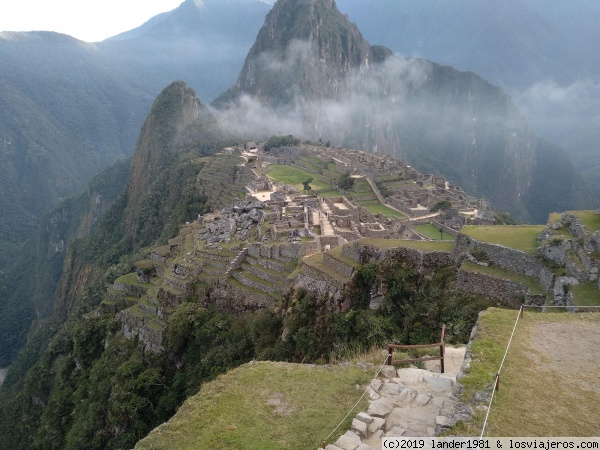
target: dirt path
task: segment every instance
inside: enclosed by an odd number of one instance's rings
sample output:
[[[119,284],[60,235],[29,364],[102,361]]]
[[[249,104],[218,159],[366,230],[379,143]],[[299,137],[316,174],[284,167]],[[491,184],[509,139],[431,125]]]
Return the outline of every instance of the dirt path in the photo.
[[[544,361],[545,369],[559,374],[567,383],[577,378],[579,386],[595,391],[600,395],[600,386],[597,375],[600,368],[600,330],[597,324],[583,323],[540,323],[532,333],[531,340],[532,348],[538,351]]]

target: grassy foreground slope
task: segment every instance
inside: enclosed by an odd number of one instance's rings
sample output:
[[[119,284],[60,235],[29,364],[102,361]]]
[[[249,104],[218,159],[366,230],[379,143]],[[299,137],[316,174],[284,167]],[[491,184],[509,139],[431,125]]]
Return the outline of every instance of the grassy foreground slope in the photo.
[[[253,362],[235,369],[204,385],[199,393],[186,401],[173,418],[153,431],[136,445],[135,449],[188,449],[267,450],[316,448],[341,421],[362,394],[362,389],[357,389],[357,385],[365,386],[374,375],[377,368],[373,366],[364,369],[355,365],[339,366],[322,366],[269,362]],[[336,438],[349,428],[349,422],[343,425],[332,438]],[[363,400],[364,404],[358,406],[364,410],[367,403]]]

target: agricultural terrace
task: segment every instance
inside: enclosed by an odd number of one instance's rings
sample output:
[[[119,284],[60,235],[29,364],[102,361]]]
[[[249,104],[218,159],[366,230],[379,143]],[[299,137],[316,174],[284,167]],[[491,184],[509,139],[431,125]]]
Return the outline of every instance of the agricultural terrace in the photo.
[[[416,224],[412,227],[419,233],[428,238],[438,240],[454,240],[455,238],[454,236],[444,231],[440,232],[438,228],[434,225],[430,223],[426,223],[422,224]]]
[[[301,193],[303,190],[303,182],[313,177],[313,180],[310,184],[313,190],[323,190],[327,191],[331,189],[331,186],[319,180],[317,175],[295,167],[283,165],[279,165],[271,164],[267,170],[267,175],[277,181],[291,185]]]
[[[416,249],[424,251],[452,251],[454,247],[454,242],[417,241],[413,240],[388,239],[372,238],[363,238],[358,241],[360,244],[367,245],[382,249],[391,249],[401,247]]]
[[[360,205],[364,208],[367,209],[370,213],[374,215],[381,214],[389,218],[397,218],[401,219],[407,217],[400,212],[390,208],[389,207],[378,202],[378,204],[374,205]]]
[[[484,436],[600,436],[600,424],[598,413],[598,405],[600,401],[600,385],[597,374],[600,369],[600,353],[589,350],[600,347],[600,313],[594,312],[586,313],[536,312],[526,307],[523,318],[519,321],[500,376],[499,390],[495,393]],[[512,332],[518,311],[490,308],[480,316],[476,337],[471,346],[473,361],[467,374],[461,381],[465,388],[462,397],[466,401],[477,391],[481,391],[493,383]],[[481,430],[471,429],[472,425],[460,424],[452,432],[460,435],[478,435]],[[475,425],[481,426],[485,417],[483,412],[475,416]]]
[[[597,211],[569,211],[568,214],[571,214],[578,218],[586,229],[586,231],[590,234],[600,230],[600,215],[595,213]]]
[[[506,270],[494,265],[488,266],[484,266],[467,261],[463,261],[461,265],[461,270],[473,273],[478,273],[495,277],[500,279],[507,280],[522,284],[528,288],[529,288],[531,294],[538,295],[545,295],[546,293],[540,283],[536,278],[523,275],[510,271]]]
[[[590,282],[577,285],[573,285],[569,286],[569,290],[573,295],[573,301],[576,306],[595,306],[600,305],[600,292],[597,286],[594,282]]]
[[[536,255],[538,246],[537,236],[544,230],[545,225],[505,226],[495,225],[497,226],[464,226],[460,232],[478,241],[500,245]]]

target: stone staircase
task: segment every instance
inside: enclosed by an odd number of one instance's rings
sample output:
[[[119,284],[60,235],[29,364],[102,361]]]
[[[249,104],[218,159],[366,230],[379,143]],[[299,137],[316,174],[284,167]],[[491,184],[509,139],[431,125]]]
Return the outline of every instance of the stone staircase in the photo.
[[[461,420],[468,420],[472,412],[468,406],[461,404],[453,394],[457,373],[439,373],[411,367],[396,370],[393,366],[384,366],[378,378],[371,382],[367,390],[370,401],[367,411],[358,413],[352,421],[351,428],[334,443],[327,446],[326,450],[381,450],[383,437],[425,437],[434,436],[449,428]]]

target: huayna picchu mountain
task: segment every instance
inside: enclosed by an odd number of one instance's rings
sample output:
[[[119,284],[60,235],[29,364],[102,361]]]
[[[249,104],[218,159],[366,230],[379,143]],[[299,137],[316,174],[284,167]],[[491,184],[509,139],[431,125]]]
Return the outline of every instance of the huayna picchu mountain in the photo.
[[[309,139],[323,138],[335,145],[382,152],[399,157],[423,171],[441,173],[473,195],[488,198],[497,208],[508,210],[523,221],[542,222],[550,211],[584,207],[594,203],[591,194],[561,149],[537,138],[506,93],[472,73],[463,72],[425,60],[400,58],[384,47],[370,45],[346,16],[341,14],[333,0],[279,0],[268,15],[248,56],[235,85],[215,101],[216,106],[229,111],[231,122],[238,125],[260,113],[260,124],[272,134],[281,132],[283,127],[295,125],[293,132]]]

